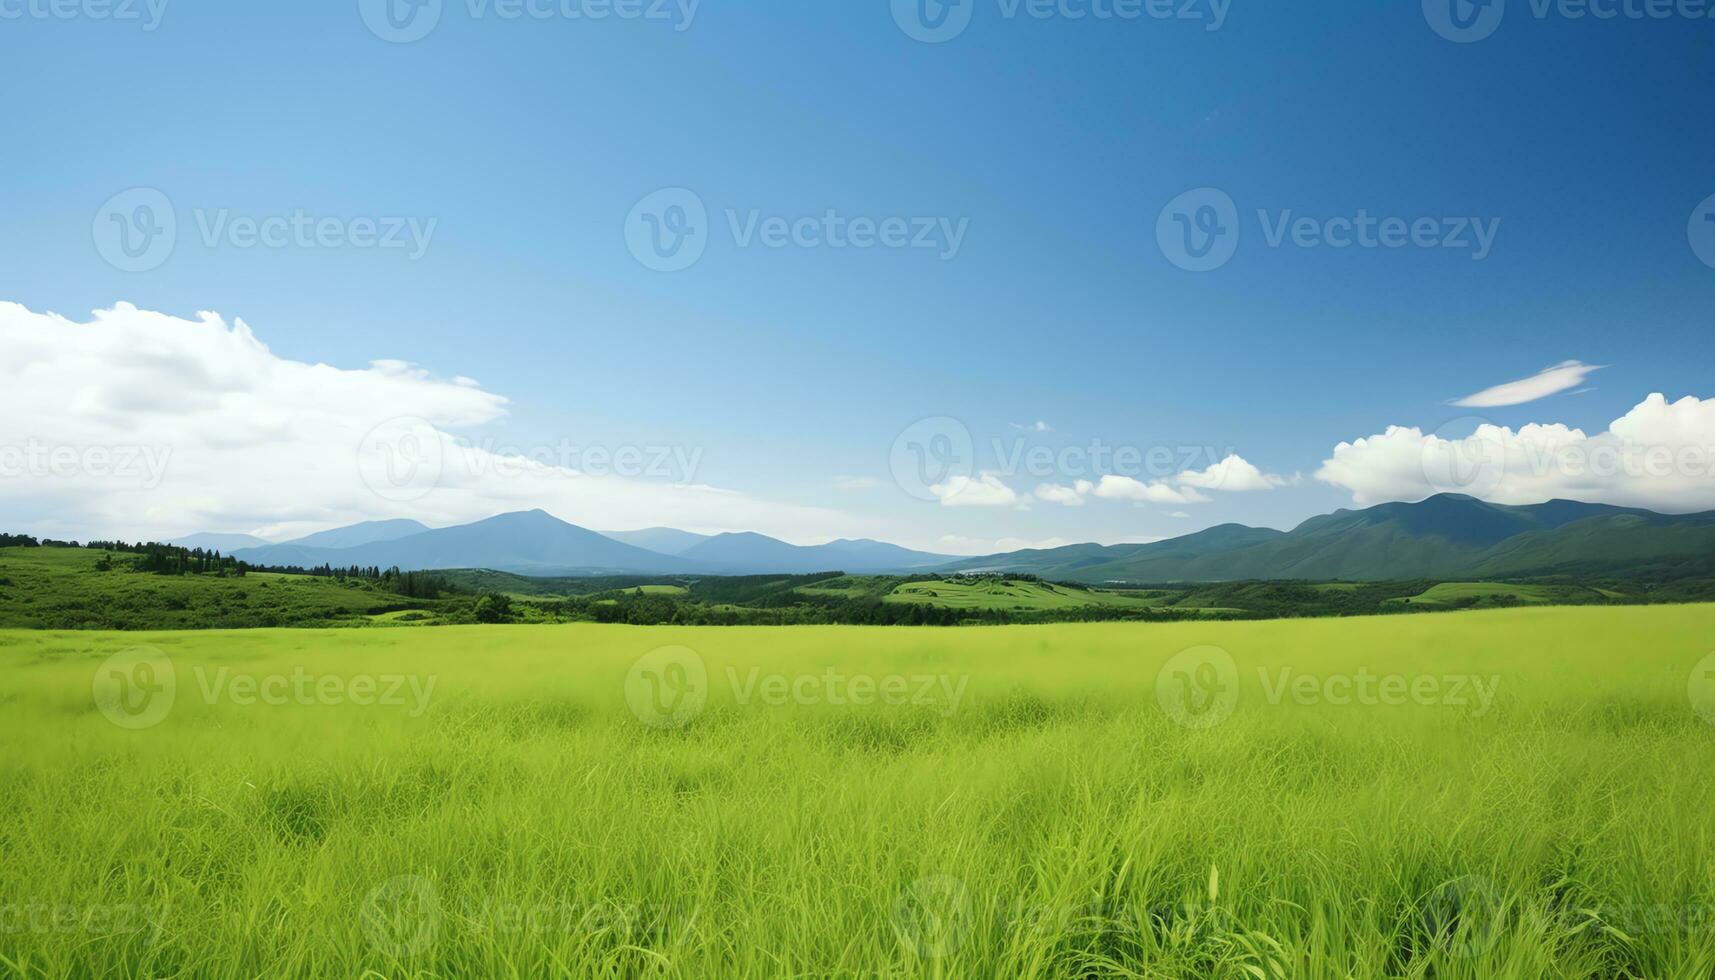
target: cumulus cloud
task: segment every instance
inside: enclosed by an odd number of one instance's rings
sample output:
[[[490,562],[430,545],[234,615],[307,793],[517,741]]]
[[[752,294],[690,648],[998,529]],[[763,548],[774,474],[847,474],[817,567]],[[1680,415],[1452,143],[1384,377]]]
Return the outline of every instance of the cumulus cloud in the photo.
[[[1315,475],[1318,479],[1350,491],[1356,504],[1417,500],[1439,492],[1460,492],[1502,504],[1536,503],[1558,498],[1645,508],[1678,513],[1715,509],[1715,400],[1686,397],[1671,403],[1659,392],[1650,396],[1594,436],[1562,424],[1528,424],[1517,430],[1484,423],[1468,435],[1424,433],[1419,428],[1394,426],[1379,434],[1339,444]]]
[[[947,481],[929,487],[930,492],[936,496],[944,506],[987,507],[1016,506],[1026,503],[1016,492],[1006,485],[993,472],[983,471],[974,478],[961,475],[952,476]]]
[[[1533,376],[1497,385],[1455,401],[1456,406],[1482,408],[1508,406],[1532,402],[1582,385],[1587,376],[1603,366],[1588,365],[1576,360],[1569,360],[1544,370]]]
[[[1230,454],[1222,460],[1201,471],[1187,470],[1177,475],[1176,481],[1180,486],[1232,492],[1251,492],[1273,489],[1284,485],[1287,481],[1280,476],[1264,473],[1255,466],[1236,454]]]
[[[1038,499],[1067,506],[1082,506],[1094,485],[1090,480],[1077,480],[1072,485],[1042,484],[1036,488],[1035,495]]]
[[[242,320],[228,324],[212,312],[185,319],[121,304],[82,323],[0,301],[0,515],[14,529],[68,536],[162,537],[200,530],[243,531],[275,537],[368,519],[412,517],[434,526],[461,523],[509,510],[542,508],[574,523],[599,527],[649,526],[668,518],[688,526],[757,530],[799,540],[879,528],[835,511],[776,503],[694,481],[701,449],[680,447],[658,460],[653,447],[606,446],[599,434],[571,434],[552,447],[510,449],[469,432],[505,415],[507,400],[467,378],[440,379],[401,360],[382,360],[356,370],[288,360],[271,352]],[[406,464],[421,484],[391,485],[376,477]],[[605,455],[566,456],[569,445],[603,448]],[[648,468],[658,462],[668,478],[658,480]],[[645,471],[626,476],[628,459]]]
[[[1209,498],[1190,487],[1176,488],[1164,481],[1145,483],[1130,477],[1109,474],[1103,476],[1093,491],[1094,495],[1103,499],[1126,500],[1141,503],[1180,504],[1208,502]]]

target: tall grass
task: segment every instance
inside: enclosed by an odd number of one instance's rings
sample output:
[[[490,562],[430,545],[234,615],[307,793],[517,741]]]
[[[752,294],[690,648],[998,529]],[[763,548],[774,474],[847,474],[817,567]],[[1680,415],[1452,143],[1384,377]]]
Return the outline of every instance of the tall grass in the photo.
[[[1691,977],[1715,972],[1715,730],[1695,712],[1693,669],[1715,640],[1715,606],[1537,609],[1376,619],[952,629],[519,627],[141,634],[0,632],[0,972],[32,977],[115,975],[649,976]],[[1295,677],[1482,675],[1499,683],[1488,710],[1438,697],[1374,706],[1268,694],[1281,667]],[[295,674],[339,680],[403,674],[432,687],[428,701],[360,705],[322,694],[270,706],[203,694],[212,679]],[[98,674],[111,654],[139,645],[169,657],[177,680],[171,712],[151,728],[122,729],[97,706]],[[1181,650],[1213,644],[1229,652],[1238,671],[1231,717],[1203,729],[1178,724],[1158,696],[1158,672]],[[638,657],[679,644],[707,671],[706,703],[668,718],[637,713]],[[927,677],[962,695],[923,703],[826,704],[827,669],[841,678]],[[798,693],[766,699],[756,671]]]

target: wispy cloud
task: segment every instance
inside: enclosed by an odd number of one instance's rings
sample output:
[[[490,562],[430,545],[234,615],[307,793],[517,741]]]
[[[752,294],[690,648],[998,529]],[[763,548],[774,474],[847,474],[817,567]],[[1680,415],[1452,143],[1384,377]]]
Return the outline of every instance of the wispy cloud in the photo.
[[[1052,428],[1046,421],[1038,420],[1032,423],[1011,423],[1012,428],[1022,431],[1038,433],[1044,433],[1052,431]]]
[[[1568,360],[1529,377],[1496,385],[1453,402],[1456,406],[1480,408],[1508,406],[1532,402],[1582,385],[1589,374],[1601,369],[1604,365],[1588,365],[1576,360]]]

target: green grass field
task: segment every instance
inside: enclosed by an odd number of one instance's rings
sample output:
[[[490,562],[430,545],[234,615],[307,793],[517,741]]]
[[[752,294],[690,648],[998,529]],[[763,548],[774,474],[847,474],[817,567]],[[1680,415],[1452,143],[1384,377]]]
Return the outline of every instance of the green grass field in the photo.
[[[1715,606],[1523,609],[1353,619],[933,629],[542,626],[136,633],[0,631],[0,976],[599,976],[1708,977],[1715,968],[1715,708]]]

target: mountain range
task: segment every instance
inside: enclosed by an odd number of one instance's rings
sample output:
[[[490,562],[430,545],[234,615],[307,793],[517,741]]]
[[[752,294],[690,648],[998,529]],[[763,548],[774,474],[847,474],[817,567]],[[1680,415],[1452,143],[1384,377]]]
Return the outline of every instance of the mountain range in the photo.
[[[397,566],[403,569],[485,568],[528,575],[695,574],[732,575],[841,571],[856,574],[975,572],[1031,573],[1050,579],[1080,582],[1176,583],[1263,579],[1354,580],[1480,578],[1550,573],[1575,567],[1619,572],[1646,563],[1715,558],[1715,513],[1665,515],[1645,510],[1562,500],[1523,506],[1498,505],[1453,493],[1413,503],[1389,503],[1310,518],[1289,531],[1225,524],[1173,539],[1144,544],[1083,544],[965,558],[927,553],[864,538],[803,547],[756,533],[697,534],[668,527],[602,533],[576,526],[539,510],[504,514],[466,525],[434,529],[410,520],[367,522],[273,545],[242,535],[192,535],[175,543],[218,548],[256,566]]]

